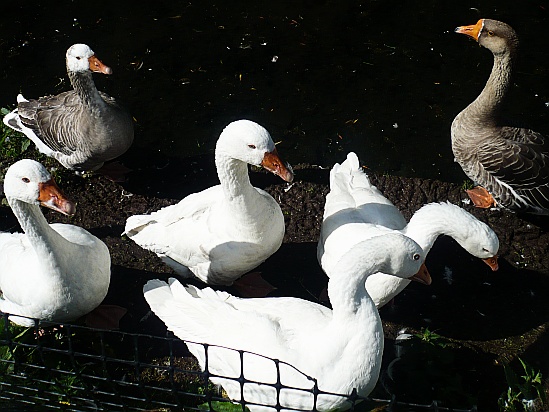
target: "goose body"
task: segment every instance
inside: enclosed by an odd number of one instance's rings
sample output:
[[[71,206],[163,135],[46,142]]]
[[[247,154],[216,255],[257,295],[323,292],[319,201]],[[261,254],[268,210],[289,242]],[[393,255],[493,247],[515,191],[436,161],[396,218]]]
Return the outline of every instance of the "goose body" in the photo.
[[[268,193],[251,185],[248,173],[248,164],[260,165],[287,181],[293,181],[292,171],[279,158],[269,133],[262,126],[247,120],[239,120],[228,125],[221,134],[216,145],[215,158],[218,175],[221,184],[188,196],[178,203],[147,215],[134,215],[127,220],[125,233],[140,246],[154,252],[181,275],[188,275],[188,269],[202,281],[211,284],[230,285],[238,278],[263,262],[281,246],[285,230],[284,219],[279,205]]]
[[[190,351],[198,360],[202,368],[206,368],[206,358],[203,343],[224,347],[208,346],[208,371],[219,376],[234,378],[241,376],[241,365],[247,382],[243,386],[244,402],[251,411],[274,411],[277,403],[276,389],[272,386],[258,383],[276,384],[277,380],[277,367],[273,359],[279,359],[280,384],[298,389],[281,389],[279,401],[282,411],[287,409],[328,411],[348,409],[351,405],[345,397],[319,394],[315,404],[314,394],[299,389],[312,390],[315,378],[320,391],[349,396],[355,388],[359,396],[367,396],[375,387],[379,374],[383,349],[383,331],[378,313],[364,286],[367,275],[380,270],[410,277],[419,270],[423,260],[423,251],[416,243],[399,234],[392,233],[356,244],[338,262],[337,273],[330,278],[328,290],[333,310],[312,302],[290,297],[243,299],[207,288],[200,290],[192,286],[185,287],[172,278],[168,284],[159,280],[149,281],[144,288],[144,295],[152,310],[178,337],[186,342]],[[241,385],[236,379],[210,378],[214,383],[221,384],[233,401],[241,401]],[[243,350],[243,366],[237,350]]]
[[[96,58],[94,53],[87,45],[75,44],[68,49],[66,55],[67,71],[73,90],[53,96],[42,97],[36,100],[27,100],[20,94],[17,99],[17,108],[4,117],[4,124],[26,135],[42,153],[54,158],[66,168],[80,172],[98,170],[105,162],[120,156],[131,146],[134,137],[133,120],[127,111],[113,98],[97,90],[92,77],[92,71],[110,75],[113,71]]]
[[[325,272],[329,274],[335,272],[335,265],[348,248],[361,241],[385,232],[398,232],[414,240],[428,253],[439,235],[445,234],[452,237],[471,254],[485,260],[493,270],[497,270],[497,254],[499,243],[497,236],[492,229],[461,208],[450,203],[432,203],[425,205],[416,212],[408,223],[397,208],[369,181],[368,176],[361,170],[357,155],[351,152],[343,163],[334,165],[330,174],[330,191],[327,195],[322,227],[317,252],[318,259]],[[366,279],[366,288],[377,307],[383,306],[399,293],[409,284],[410,280],[387,275],[383,273],[376,273]]]
[[[4,192],[11,207],[25,233],[0,233],[0,289],[2,293],[0,300],[0,311],[49,321],[60,322],[72,321],[90,312],[102,302],[107,293],[110,282],[110,256],[107,246],[97,238],[82,228],[66,224],[48,224],[40,209],[40,204],[69,215],[74,214],[74,205],[63,196],[44,167],[40,163],[26,159],[15,163],[7,171],[4,183]],[[11,320],[23,326],[32,326],[34,321],[22,317],[12,316]]]
[[[488,19],[480,19],[476,25],[457,27],[456,32],[470,36],[493,53],[494,63],[489,79],[479,96],[454,118],[451,128],[452,149],[456,160],[469,178],[480,186],[467,192],[477,207],[490,207],[495,205],[517,211],[531,212],[537,214],[549,214],[549,152],[543,135],[530,129],[507,126],[500,117],[500,112],[510,85],[513,65],[518,49],[518,39],[514,30],[508,24]]]

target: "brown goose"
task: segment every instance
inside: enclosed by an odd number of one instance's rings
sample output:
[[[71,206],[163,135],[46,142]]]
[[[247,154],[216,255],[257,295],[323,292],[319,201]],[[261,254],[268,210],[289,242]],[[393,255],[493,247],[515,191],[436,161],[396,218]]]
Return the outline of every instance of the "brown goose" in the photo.
[[[468,191],[468,195],[477,207],[488,207],[495,205],[513,210],[541,214],[549,214],[549,152],[544,145],[544,136],[530,129],[506,126],[501,123],[499,112],[510,84],[513,63],[518,50],[518,39],[514,30],[505,23],[488,19],[481,19],[474,25],[457,27],[454,31],[470,36],[493,53],[494,62],[491,74],[483,90],[474,101],[455,117],[451,127],[452,148],[455,158],[469,178],[481,186]]]
[[[132,118],[126,110],[113,98],[97,90],[92,77],[92,71],[110,75],[113,71],[101,62],[87,45],[75,44],[68,49],[66,55],[67,73],[74,89],[55,96],[42,97],[37,100],[27,100],[20,94],[17,99],[18,108],[4,117],[4,124],[22,133],[32,140],[41,152],[55,159],[68,169],[81,172],[97,170],[107,161],[116,158],[125,152],[133,142],[134,135]]]

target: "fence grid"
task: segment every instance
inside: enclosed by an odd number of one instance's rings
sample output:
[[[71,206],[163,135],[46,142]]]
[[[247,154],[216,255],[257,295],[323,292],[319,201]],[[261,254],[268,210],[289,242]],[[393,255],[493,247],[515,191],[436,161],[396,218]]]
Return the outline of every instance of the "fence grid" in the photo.
[[[35,326],[27,329],[14,327],[8,320],[9,314],[0,313],[0,410],[43,410],[85,412],[90,411],[138,411],[162,408],[169,411],[215,411],[218,402],[229,402],[216,385],[209,382],[209,378],[220,377],[206,369],[203,373],[183,342],[172,335],[160,336],[103,330],[68,324],[49,324],[35,320]],[[269,359],[276,365],[277,379],[271,386],[276,389],[276,403],[272,410],[290,410],[280,404],[281,389],[295,389],[313,394],[315,401],[321,395],[335,395],[347,398],[351,410],[370,410],[376,406],[384,406],[385,411],[477,412],[476,406],[467,410],[442,407],[434,400],[429,406],[403,402],[394,398],[387,400],[362,398],[354,391],[350,394],[333,394],[319,390],[315,380],[312,389],[303,389],[284,386],[280,379],[280,360]],[[241,361],[240,377],[222,377],[232,379],[240,385],[242,400],[244,393],[244,384],[257,383],[244,378],[243,358],[248,352],[238,350]],[[193,342],[203,347],[207,354],[217,346]],[[242,410],[252,403],[240,401]]]

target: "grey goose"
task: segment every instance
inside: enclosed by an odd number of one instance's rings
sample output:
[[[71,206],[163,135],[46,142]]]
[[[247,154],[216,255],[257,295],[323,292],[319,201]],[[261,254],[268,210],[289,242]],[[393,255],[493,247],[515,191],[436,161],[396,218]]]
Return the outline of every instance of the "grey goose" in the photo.
[[[493,67],[487,83],[478,97],[454,118],[451,128],[452,149],[456,160],[469,178],[480,186],[468,191],[469,196],[477,207],[504,207],[516,211],[538,214],[549,214],[549,155],[543,135],[530,129],[507,126],[500,116],[500,112],[510,85],[513,63],[516,59],[519,41],[515,32],[508,24],[495,20],[481,19],[474,25],[458,27],[454,30],[458,33],[468,35],[493,53],[494,59]]]
[[[92,77],[92,71],[110,75],[113,71],[99,60],[89,46],[82,44],[75,44],[67,50],[66,57],[67,71],[73,90],[53,96],[42,97],[36,100],[27,100],[21,94],[17,98],[18,105],[16,109],[4,117],[4,124],[26,135],[35,144],[39,151],[59,161],[65,168],[79,172],[93,171],[102,167],[104,163],[117,157],[127,151],[134,139],[133,120],[129,113],[113,98],[97,90]]]

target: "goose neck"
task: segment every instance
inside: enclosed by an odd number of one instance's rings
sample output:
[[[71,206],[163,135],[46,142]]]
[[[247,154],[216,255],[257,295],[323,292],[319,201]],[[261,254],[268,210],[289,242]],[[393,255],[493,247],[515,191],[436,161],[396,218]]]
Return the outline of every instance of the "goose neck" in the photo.
[[[328,293],[332,307],[332,317],[327,328],[322,330],[322,339],[315,340],[322,343],[322,348],[314,352],[317,356],[327,347],[332,353],[325,353],[325,359],[333,358],[333,348],[337,346],[338,360],[339,365],[353,365],[340,370],[336,370],[322,383],[325,388],[337,388],[337,392],[346,393],[356,388],[359,394],[368,395],[377,381],[380,371],[384,343],[382,326],[378,311],[366,290],[365,283],[366,279],[370,274],[381,270],[383,266],[379,263],[385,252],[385,245],[375,244],[381,249],[357,250],[353,248],[342,257],[337,265],[337,273],[331,274],[328,286]],[[332,381],[331,376],[346,376],[347,375],[349,387],[342,388],[339,382]],[[338,347],[337,342],[344,342],[344,347]],[[326,337],[332,338],[326,342]]]
[[[425,254],[428,254],[434,243],[439,236],[443,234],[450,236],[455,239],[461,239],[460,228],[467,224],[461,211],[456,216],[456,210],[445,204],[428,204],[421,208],[413,215],[408,224],[403,230],[403,234],[414,240],[423,250]]]
[[[248,196],[250,196],[255,190],[250,182],[247,163],[228,156],[216,153],[216,158],[215,158],[218,176],[224,193],[225,199],[231,202],[239,202]]]
[[[41,211],[39,206],[31,204],[10,198],[7,199],[12,209],[28,239],[38,256],[43,256],[48,259],[55,255],[55,245],[69,243],[50,226]]]
[[[361,276],[331,277],[329,281],[328,292],[332,306],[332,319],[326,332],[327,336],[339,337],[347,342],[346,347],[355,347],[360,353],[346,353],[341,355],[340,361],[354,363],[360,358],[359,364],[366,365],[357,371],[353,371],[352,384],[348,389],[356,388],[361,392],[370,393],[372,382],[376,381],[380,371],[384,342],[381,321],[377,308],[367,292],[365,286],[366,277],[362,272]],[[365,386],[361,376],[369,376]],[[378,270],[371,265],[368,274]],[[344,265],[338,265],[340,271]]]
[[[328,293],[332,306],[334,319],[338,318],[343,319],[350,319],[357,316],[364,316],[375,319],[379,315],[375,305],[368,293],[365,286],[366,278],[371,274],[378,271],[374,264],[368,264],[368,268],[364,270],[364,263],[359,271],[356,267],[356,260],[354,264],[349,261],[340,261],[337,266],[339,274],[331,277],[328,286]]]
[[[84,105],[88,106],[91,110],[100,110],[105,104],[98,91],[93,80],[91,71],[77,72],[73,72],[69,70],[68,75],[71,83],[75,91]]]
[[[471,104],[467,110],[474,112],[479,120],[484,121],[493,122],[497,117],[506,94],[511,82],[511,78],[513,61],[513,57],[511,52],[508,52],[494,55],[494,61],[491,73],[484,88],[477,98]]]

